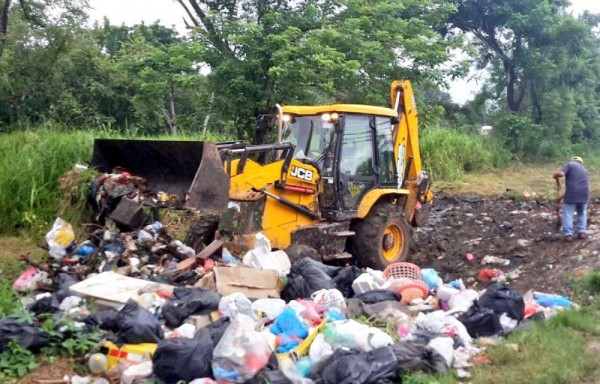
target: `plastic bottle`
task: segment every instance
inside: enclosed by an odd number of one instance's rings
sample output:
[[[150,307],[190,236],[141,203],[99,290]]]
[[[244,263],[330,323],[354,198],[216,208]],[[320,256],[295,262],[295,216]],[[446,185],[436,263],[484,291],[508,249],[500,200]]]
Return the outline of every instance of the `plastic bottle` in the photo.
[[[88,366],[90,370],[93,374],[99,374],[107,370],[107,356],[101,353],[96,353],[91,355],[88,361]]]

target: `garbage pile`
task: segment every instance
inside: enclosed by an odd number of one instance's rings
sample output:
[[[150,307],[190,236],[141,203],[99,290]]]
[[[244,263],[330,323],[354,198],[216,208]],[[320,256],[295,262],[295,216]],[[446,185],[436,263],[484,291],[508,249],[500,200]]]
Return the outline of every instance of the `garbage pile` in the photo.
[[[12,284],[15,291],[32,293],[26,300],[28,310],[36,316],[49,313],[71,319],[82,330],[103,332],[97,353],[87,356],[90,372],[88,377],[72,377],[71,382],[92,383],[94,379],[112,383],[140,383],[150,379],[168,384],[182,381],[190,383],[365,383],[394,382],[410,372],[446,372],[455,369],[458,377],[467,378],[474,358],[484,353],[490,337],[502,336],[572,305],[568,298],[533,291],[523,295],[496,281],[480,292],[469,288],[460,280],[444,283],[435,270],[408,263],[391,264],[385,271],[325,265],[307,256],[292,263],[284,250],[272,250],[267,238],[259,232],[256,236],[255,248],[238,258],[216,241],[197,255],[190,247],[172,238],[158,221],[132,233],[103,229],[91,233],[88,240],[78,243],[70,224],[59,218],[45,237],[53,263],[34,263]],[[26,323],[16,317],[0,319],[0,349],[5,349],[11,339],[35,353],[49,342],[38,322]]]

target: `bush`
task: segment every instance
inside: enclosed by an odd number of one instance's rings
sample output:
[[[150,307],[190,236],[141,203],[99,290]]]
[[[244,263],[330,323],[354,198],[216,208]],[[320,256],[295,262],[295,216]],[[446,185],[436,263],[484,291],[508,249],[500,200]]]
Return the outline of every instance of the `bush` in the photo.
[[[454,180],[464,172],[479,172],[507,166],[511,158],[510,154],[493,138],[466,134],[452,130],[440,128],[436,128],[428,130],[424,130],[421,137],[421,155],[425,166],[434,180]]]

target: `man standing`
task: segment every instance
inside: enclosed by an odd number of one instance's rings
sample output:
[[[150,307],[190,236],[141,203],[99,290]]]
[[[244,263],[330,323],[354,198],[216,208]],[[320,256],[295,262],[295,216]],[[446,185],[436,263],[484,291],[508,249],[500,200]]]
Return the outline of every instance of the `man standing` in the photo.
[[[589,176],[588,172],[583,165],[583,160],[580,156],[575,156],[566,164],[557,172],[553,176],[556,181],[557,187],[560,188],[560,178],[565,177],[565,183],[566,187],[564,196],[562,214],[564,240],[568,242],[572,241],[573,237],[573,217],[575,210],[578,216],[576,233],[578,239],[587,239],[586,231],[587,221],[587,206],[589,199]]]

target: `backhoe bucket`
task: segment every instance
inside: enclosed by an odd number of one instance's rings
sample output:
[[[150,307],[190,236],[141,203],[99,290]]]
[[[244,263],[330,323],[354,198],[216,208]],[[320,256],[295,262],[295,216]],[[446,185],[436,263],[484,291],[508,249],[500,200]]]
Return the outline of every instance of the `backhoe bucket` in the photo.
[[[111,173],[115,167],[121,167],[127,170],[133,175],[145,178],[148,182],[148,187],[155,192],[161,191],[176,195],[182,200],[187,196],[185,207],[220,212],[227,210],[229,185],[229,178],[224,169],[222,161],[215,143],[199,141],[124,140],[120,139],[95,139],[94,148],[91,165],[101,172]]]

